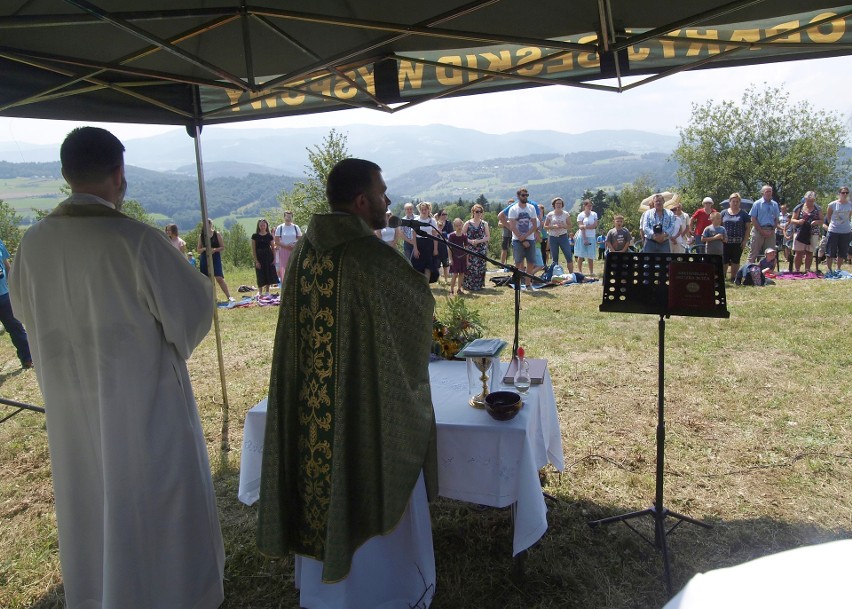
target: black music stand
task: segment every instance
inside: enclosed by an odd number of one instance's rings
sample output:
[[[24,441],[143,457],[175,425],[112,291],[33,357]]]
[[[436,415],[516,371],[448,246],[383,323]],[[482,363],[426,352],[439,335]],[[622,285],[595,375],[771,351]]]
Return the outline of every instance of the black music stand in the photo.
[[[658,348],[658,422],[656,432],[656,484],[654,505],[646,509],[589,522],[591,528],[620,521],[662,552],[666,590],[671,596],[672,588],[666,537],[685,521],[708,529],[712,526],[665,508],[663,497],[665,436],[664,403],[664,353],[665,319],[672,315],[725,318],[731,316],[726,308],[724,275],[721,256],[701,254],[670,254],[620,253],[610,252],[606,258],[603,286],[603,299],[599,311],[659,315]],[[647,515],[654,518],[655,538],[653,543],[630,524],[629,520]],[[669,516],[677,521],[670,529],[666,530],[666,520]]]

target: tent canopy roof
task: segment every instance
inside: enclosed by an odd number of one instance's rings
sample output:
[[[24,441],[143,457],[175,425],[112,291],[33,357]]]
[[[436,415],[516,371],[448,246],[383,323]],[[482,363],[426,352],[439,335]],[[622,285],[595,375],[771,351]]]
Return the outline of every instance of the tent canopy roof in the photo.
[[[554,84],[620,92],[683,70],[852,54],[851,5],[837,5],[835,0],[681,0],[475,0],[467,3],[456,0],[315,0],[309,3],[292,0],[79,0],[5,0],[0,9],[0,115],[36,118],[198,125],[361,107],[393,112],[435,98]]]

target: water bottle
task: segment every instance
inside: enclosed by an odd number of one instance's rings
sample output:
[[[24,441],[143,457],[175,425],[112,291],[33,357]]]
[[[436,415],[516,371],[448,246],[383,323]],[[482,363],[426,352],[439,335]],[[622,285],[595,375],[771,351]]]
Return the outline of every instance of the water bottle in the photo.
[[[514,379],[514,386],[520,395],[527,395],[531,382],[529,363],[524,357],[525,353],[523,348],[519,347],[517,351],[516,362],[517,362],[516,371]]]

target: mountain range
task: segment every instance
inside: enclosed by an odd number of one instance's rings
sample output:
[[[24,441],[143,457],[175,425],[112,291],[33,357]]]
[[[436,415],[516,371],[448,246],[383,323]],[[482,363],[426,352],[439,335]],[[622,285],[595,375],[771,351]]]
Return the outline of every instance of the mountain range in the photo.
[[[365,125],[338,127],[338,132],[346,136],[349,151],[354,156],[374,160],[382,166],[385,179],[394,178],[420,167],[463,161],[481,161],[485,159],[519,157],[541,153],[561,154],[584,151],[620,150],[636,154],[657,152],[667,154],[677,145],[678,137],[633,130],[603,130],[574,134],[551,131],[521,131],[504,134],[492,134],[442,125],[384,127]],[[240,129],[213,127],[202,132],[201,145],[206,174],[213,163],[239,163],[243,171],[250,167],[252,172],[302,176],[307,162],[306,149],[320,146],[331,129],[326,128],[260,129]],[[126,164],[162,172],[174,172],[195,175],[195,155],[193,141],[182,129],[163,134],[124,141]],[[49,162],[58,160],[59,144],[43,145],[3,142],[0,146],[0,162]]]
[[[522,131],[499,135],[441,125],[386,127],[360,125],[339,128],[351,155],[377,161],[382,167],[392,200],[429,200],[437,202],[476,199],[480,194],[497,201],[512,197],[519,186],[526,186],[535,200],[545,202],[557,195],[572,202],[586,190],[616,190],[643,174],[662,187],[674,185],[676,164],[668,159],[678,138],[640,131],[592,131],[574,135],[553,131]],[[275,195],[303,178],[308,161],[307,150],[321,147],[330,130],[326,128],[270,129],[238,129],[212,128],[202,134],[204,173],[212,217],[258,215],[278,205]],[[193,140],[180,129],[166,134],[125,141],[129,197],[140,201],[148,211],[165,215],[185,228],[198,221],[198,194]],[[58,175],[58,145],[46,146],[0,143],[0,164],[19,168],[35,175]]]

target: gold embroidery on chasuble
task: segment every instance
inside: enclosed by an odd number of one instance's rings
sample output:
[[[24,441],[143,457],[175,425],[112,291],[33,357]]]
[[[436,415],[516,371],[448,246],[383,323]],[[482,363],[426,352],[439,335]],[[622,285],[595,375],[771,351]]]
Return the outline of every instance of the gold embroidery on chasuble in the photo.
[[[330,382],[334,365],[335,313],[337,309],[337,299],[335,275],[339,255],[334,257],[311,250],[301,261],[302,271],[297,289],[297,317],[300,371],[301,379],[299,394],[299,489],[303,504],[299,525],[300,541],[297,551],[321,560],[324,556],[324,547],[328,510],[330,505],[333,423],[334,385]]]

